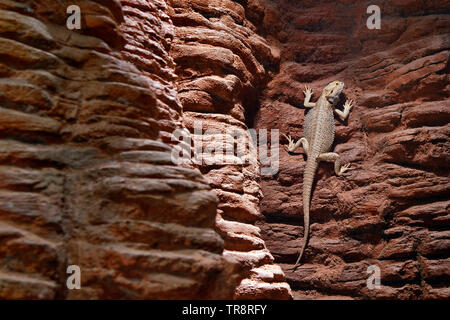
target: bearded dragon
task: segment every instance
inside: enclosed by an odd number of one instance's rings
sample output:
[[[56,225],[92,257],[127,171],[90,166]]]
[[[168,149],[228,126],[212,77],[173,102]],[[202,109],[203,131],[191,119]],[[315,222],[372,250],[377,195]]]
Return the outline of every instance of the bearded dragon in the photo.
[[[287,151],[293,153],[301,144],[307,156],[307,159],[303,177],[303,201],[304,223],[304,234],[302,246],[299,256],[293,268],[296,269],[301,259],[308,242],[309,230],[309,212],[312,186],[315,173],[320,161],[334,162],[334,169],[337,176],[341,175],[349,169],[349,164],[342,166],[339,155],[333,152],[329,152],[332,146],[335,134],[334,112],[344,121],[348,116],[353,104],[352,100],[345,102],[343,111],[336,109],[337,103],[344,87],[344,83],[339,81],[333,81],[324,88],[322,94],[316,103],[311,102],[312,91],[307,85],[303,92],[305,96],[304,102],[304,106],[308,108],[312,108],[307,114],[304,121],[304,136],[295,143],[290,136],[284,135],[288,140],[289,144]]]

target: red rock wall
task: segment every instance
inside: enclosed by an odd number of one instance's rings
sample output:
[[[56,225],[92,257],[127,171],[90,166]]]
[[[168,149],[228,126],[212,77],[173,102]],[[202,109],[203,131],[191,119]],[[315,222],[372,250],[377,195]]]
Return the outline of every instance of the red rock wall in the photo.
[[[266,40],[258,34],[260,30],[248,19],[256,11],[245,1],[170,0],[170,16],[175,25],[175,39],[171,53],[177,65],[177,90],[183,106],[183,121],[192,134],[192,138],[196,145],[194,152],[196,156],[201,156],[205,148],[228,146],[236,149],[222,160],[220,152],[210,155],[198,163],[198,167],[211,184],[219,199],[216,229],[225,241],[224,256],[237,260],[243,268],[244,278],[234,293],[234,299],[291,299],[290,289],[279,266],[273,264],[273,258],[261,237],[260,230],[253,225],[263,217],[258,207],[262,195],[259,183],[260,167],[257,160],[256,147],[247,134],[248,125],[252,119],[260,93],[270,77],[271,70],[279,64],[277,53],[272,50]],[[195,123],[202,125],[203,135],[195,134]],[[237,152],[242,152],[242,157],[238,157]]]
[[[301,137],[305,111],[302,106],[304,84],[310,84],[317,99],[322,88],[332,80],[344,81],[346,98],[355,100],[355,106],[345,124],[337,121],[335,151],[340,154],[344,163],[351,162],[351,169],[342,177],[335,177],[331,164],[322,164],[317,172],[311,207],[311,238],[301,266],[295,272],[288,270],[296,260],[303,232],[302,199],[301,194],[305,157],[301,155],[292,156],[280,148],[280,171],[278,175],[262,179],[262,194],[261,210],[267,220],[258,224],[269,249],[284,271],[296,298],[335,298],[448,299],[450,274],[449,166],[450,160],[450,108],[449,63],[450,35],[448,1],[376,1],[381,9],[381,30],[366,29],[366,9],[372,1],[269,1],[276,9],[265,18],[281,51],[280,71],[268,85],[255,121],[256,128],[277,128],[297,139]],[[367,269],[372,264],[381,268],[381,289],[369,290],[366,285]]]
[[[183,128],[181,107],[174,84],[175,77],[173,60],[168,53],[174,37],[174,28],[167,14],[168,8],[164,1],[113,0],[77,1],[82,10],[82,29],[78,32],[69,31],[65,26],[67,17],[66,9],[72,1],[42,1],[0,2],[0,182],[0,298],[29,299],[119,298],[124,299],[230,298],[243,276],[238,263],[222,255],[224,242],[214,230],[218,199],[199,170],[172,165],[171,156],[171,133],[177,128]],[[66,286],[67,265],[78,265],[81,269],[82,290],[68,290]]]
[[[449,298],[448,187],[449,139],[448,60],[449,52],[448,1],[382,1],[382,30],[372,31],[365,28],[367,2],[344,1],[200,0],[93,0],[75,1],[82,8],[82,29],[74,33],[65,27],[70,1],[1,1],[0,5],[0,298],[66,299],[89,298],[153,299],[228,298],[247,299],[262,298],[283,299],[296,298]],[[329,165],[320,166],[312,203],[312,237],[302,266],[295,272],[288,271],[298,252],[302,228],[301,188],[304,158],[280,151],[280,172],[272,177],[261,177],[255,146],[247,135],[247,128],[276,129],[300,138],[304,114],[301,105],[303,84],[312,84],[316,98],[324,84],[333,79],[345,81],[345,93],[357,103],[347,123],[337,125],[336,151],[353,166],[345,177],[335,178]],[[176,144],[173,131],[188,128],[197,147],[203,141],[214,147],[222,146],[231,129],[240,136],[232,144],[246,147],[240,160],[236,154],[228,156],[234,164],[218,164],[214,152],[208,162],[187,161],[177,166],[170,159]],[[368,291],[366,268],[373,263],[382,267],[382,290]],[[68,290],[66,267],[75,264],[82,268],[82,290]],[[218,130],[199,137],[193,129],[200,120],[204,130]],[[194,158],[203,152],[193,147]]]

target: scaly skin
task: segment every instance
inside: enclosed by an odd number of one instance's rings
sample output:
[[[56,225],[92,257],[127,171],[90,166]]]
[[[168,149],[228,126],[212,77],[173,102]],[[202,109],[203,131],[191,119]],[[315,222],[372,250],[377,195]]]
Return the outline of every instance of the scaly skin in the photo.
[[[313,109],[306,115],[304,123],[304,137],[299,139],[295,144],[290,136],[284,136],[289,140],[288,152],[294,152],[301,144],[307,156],[307,160],[303,178],[303,201],[304,223],[304,234],[302,246],[299,256],[294,266],[294,270],[297,267],[302,257],[309,238],[309,212],[312,186],[315,173],[320,161],[325,161],[334,162],[334,167],[336,175],[340,176],[349,168],[349,164],[341,166],[339,154],[329,152],[333,143],[335,134],[334,117],[335,112],[343,121],[347,118],[352,106],[352,100],[346,102],[344,106],[344,112],[335,108],[344,87],[344,83],[337,81],[333,81],[325,87],[320,97],[316,103],[309,102],[313,93],[310,88],[306,86],[304,93],[305,95],[304,106]]]

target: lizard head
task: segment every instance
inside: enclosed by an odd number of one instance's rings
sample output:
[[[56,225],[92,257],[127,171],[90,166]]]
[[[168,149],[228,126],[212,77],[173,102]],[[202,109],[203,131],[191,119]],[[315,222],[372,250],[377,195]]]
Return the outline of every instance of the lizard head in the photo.
[[[334,81],[330,83],[324,88],[324,92],[325,96],[329,103],[333,105],[337,103],[339,99],[339,97],[342,92],[344,87],[344,83],[340,81]]]

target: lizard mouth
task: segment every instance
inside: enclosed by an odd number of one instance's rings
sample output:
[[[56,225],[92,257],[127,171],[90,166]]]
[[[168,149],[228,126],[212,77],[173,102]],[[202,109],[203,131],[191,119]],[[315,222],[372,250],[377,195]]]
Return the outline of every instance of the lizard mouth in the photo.
[[[332,104],[335,104],[339,99],[339,97],[344,87],[344,83],[339,81],[333,81],[326,87],[326,91],[328,92],[326,96],[327,101]]]
[[[342,91],[337,88],[333,89],[331,93],[327,96],[327,100],[331,103],[333,103],[337,101],[340,95],[341,92]]]
[[[338,100],[343,88],[343,86],[335,86],[330,93],[327,98],[327,100],[331,103],[333,103],[337,101]]]
[[[329,103],[334,104],[338,97],[336,96],[328,96],[327,99]]]

